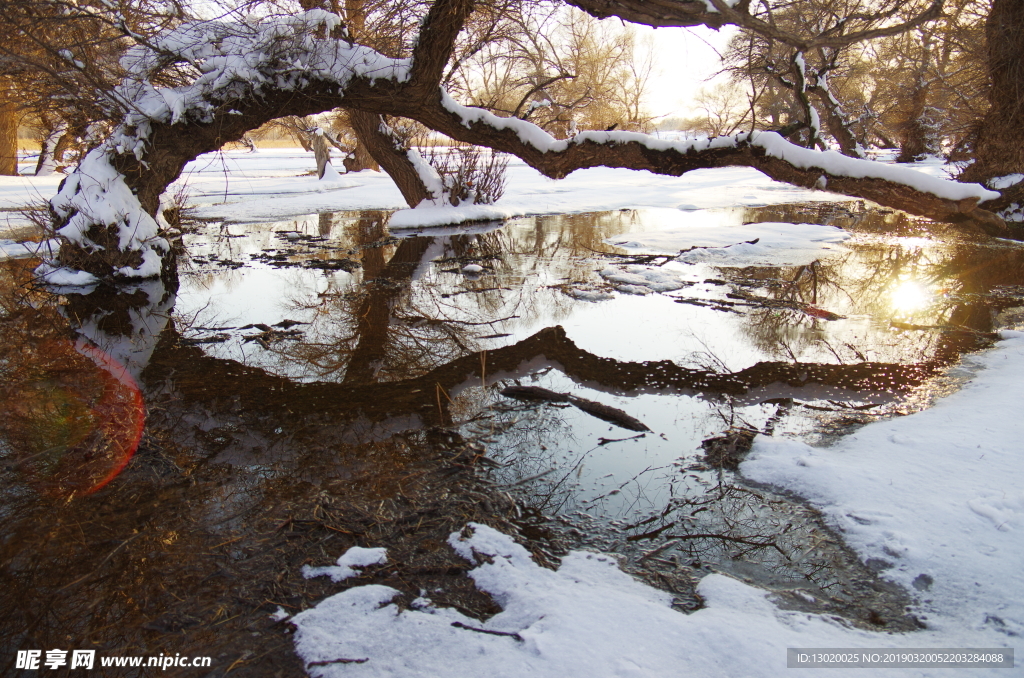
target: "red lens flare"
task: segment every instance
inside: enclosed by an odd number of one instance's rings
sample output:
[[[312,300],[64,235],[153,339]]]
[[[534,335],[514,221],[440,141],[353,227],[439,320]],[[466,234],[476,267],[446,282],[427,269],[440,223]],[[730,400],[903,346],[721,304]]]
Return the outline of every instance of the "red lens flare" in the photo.
[[[27,474],[32,484],[46,494],[63,497],[82,496],[96,492],[113,480],[126,466],[138,448],[145,422],[144,400],[136,381],[122,364],[106,352],[80,339],[76,342],[50,341],[40,346],[37,353],[38,360],[29,378],[9,389],[8,417],[3,427],[8,442],[15,452],[14,467]]]

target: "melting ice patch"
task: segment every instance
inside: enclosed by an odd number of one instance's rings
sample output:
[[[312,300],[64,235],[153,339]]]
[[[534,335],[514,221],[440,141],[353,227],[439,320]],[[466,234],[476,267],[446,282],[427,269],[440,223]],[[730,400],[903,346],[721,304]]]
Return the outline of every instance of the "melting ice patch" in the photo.
[[[653,292],[665,292],[679,289],[686,285],[677,276],[668,271],[636,265],[622,267],[610,266],[599,271],[599,275],[614,286],[620,292],[643,295]]]
[[[651,252],[678,253],[678,261],[686,263],[703,262],[730,265],[803,265],[826,256],[845,251],[841,244],[851,236],[838,227],[814,224],[796,224],[769,222],[742,224],[732,215],[725,215],[712,212],[686,212],[662,210],[651,210],[657,217],[646,221],[658,228],[608,239],[604,242],[620,247]]]

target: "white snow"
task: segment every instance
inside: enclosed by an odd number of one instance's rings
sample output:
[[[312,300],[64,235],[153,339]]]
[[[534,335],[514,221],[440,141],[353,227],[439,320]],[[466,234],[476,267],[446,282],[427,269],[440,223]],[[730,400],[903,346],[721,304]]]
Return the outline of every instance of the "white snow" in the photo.
[[[575,287],[562,288],[563,293],[572,298],[583,301],[594,302],[606,301],[615,297],[613,293],[601,290],[594,290]]]
[[[61,267],[55,267],[47,263],[42,263],[35,271],[36,277],[42,282],[55,287],[85,287],[93,285],[99,282],[95,276],[85,271],[78,271]]]
[[[1000,190],[1011,187],[1024,180],[1024,174],[1015,173],[992,179],[988,181],[989,187],[996,190]]]
[[[0,239],[0,260],[34,257],[49,257],[54,255],[59,248],[59,241],[55,239],[46,240],[38,243],[32,242],[17,242],[13,240],[5,239]]]
[[[366,548],[353,546],[336,560],[336,566],[313,567],[308,565],[302,566],[302,574],[306,579],[322,576],[328,576],[336,583],[359,574],[355,568],[360,568],[372,565],[383,564],[387,562],[386,549],[382,548]]]
[[[169,194],[184,186],[190,202],[197,206],[197,217],[235,221],[263,221],[312,212],[369,209],[397,209],[388,225],[395,229],[418,229],[471,221],[496,220],[531,214],[547,214],[655,207],[693,210],[744,205],[761,205],[791,202],[851,200],[828,193],[799,188],[772,181],[753,169],[738,167],[694,171],[682,177],[668,177],[622,169],[600,168],[581,170],[560,181],[550,180],[515,158],[509,162],[505,195],[495,205],[423,206],[408,210],[398,189],[386,174],[367,170],[343,175],[339,183],[325,185],[313,176],[296,176],[315,168],[312,155],[297,149],[264,149],[256,155],[241,150],[203,156],[187,166],[182,178],[170,187]]]
[[[844,251],[841,244],[851,236],[840,228],[825,225],[777,223],[743,223],[742,211],[726,214],[703,212],[685,212],[677,210],[648,210],[646,222],[659,225],[658,230],[630,233],[627,240],[612,237],[604,242],[621,247],[645,252],[674,253],[697,247],[680,255],[677,260],[686,263],[707,262],[734,265],[803,265],[827,255]]]
[[[1013,411],[1024,395],[1024,333],[1009,331],[997,349],[968,360],[980,369],[976,377],[959,392],[914,415],[867,426],[830,448],[816,449],[795,441],[759,438],[741,472],[755,480],[784,486],[807,498],[824,513],[862,557],[890,563],[883,576],[911,590],[929,577],[928,603],[922,605],[936,625],[950,631],[961,628],[979,631],[1004,629],[1003,633],[1024,634],[1024,469],[1020,442],[1024,437],[1024,419]]]
[[[629,293],[666,292],[683,288],[684,284],[674,273],[658,268],[652,268],[636,265],[630,265],[625,267],[609,266],[599,271],[600,276],[617,287],[615,288]],[[643,291],[636,290],[639,286]]]
[[[504,611],[483,622],[431,605],[428,599],[403,612],[390,602],[398,591],[379,585],[356,587],[330,597],[294,618],[296,650],[306,663],[329,662],[308,669],[313,676],[346,676],[355,673],[348,664],[328,663],[339,658],[359,659],[359,676],[676,676],[776,678],[786,672],[786,648],[1012,648],[1024,630],[1024,481],[1019,441],[1024,437],[1024,420],[1017,411],[1024,396],[1024,332],[1007,331],[998,347],[969,360],[977,373],[963,390],[914,415],[868,425],[831,448],[813,448],[797,441],[759,437],[741,473],[798,493],[818,507],[860,557],[890,564],[881,575],[903,586],[918,599],[915,608],[928,628],[903,635],[862,630],[820,615],[778,609],[763,591],[717,573],[706,576],[697,587],[707,606],[688,616],[670,609],[670,597],[623,574],[609,555],[571,552],[554,571],[537,566],[523,548],[495,530],[475,524],[449,540],[456,552],[477,565],[470,573],[479,588],[490,593]],[[928,677],[966,674],[923,668],[872,669],[870,676]],[[1005,669],[976,668],[971,676],[1007,676]]]

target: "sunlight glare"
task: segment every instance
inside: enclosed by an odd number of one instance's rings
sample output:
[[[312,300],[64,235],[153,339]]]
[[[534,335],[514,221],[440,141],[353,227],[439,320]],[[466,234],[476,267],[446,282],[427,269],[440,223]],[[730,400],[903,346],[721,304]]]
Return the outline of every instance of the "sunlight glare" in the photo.
[[[933,293],[918,281],[912,279],[900,281],[890,293],[890,304],[893,310],[898,313],[912,313],[922,310],[930,305],[933,299]]]

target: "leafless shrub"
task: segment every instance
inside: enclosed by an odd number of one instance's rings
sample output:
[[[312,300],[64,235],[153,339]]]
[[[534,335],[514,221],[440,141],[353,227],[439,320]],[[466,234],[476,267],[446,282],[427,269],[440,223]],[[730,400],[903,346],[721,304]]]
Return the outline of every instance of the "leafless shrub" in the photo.
[[[447,147],[433,146],[423,152],[424,157],[435,169],[441,177],[445,191],[451,204],[456,206],[467,201],[472,204],[491,204],[500,199],[505,190],[508,159],[507,155],[465,144]]]
[[[169,194],[161,202],[160,209],[165,223],[164,228],[178,231],[193,230],[198,223],[194,215],[194,207],[189,205],[189,193],[186,185],[180,185],[173,194]]]

